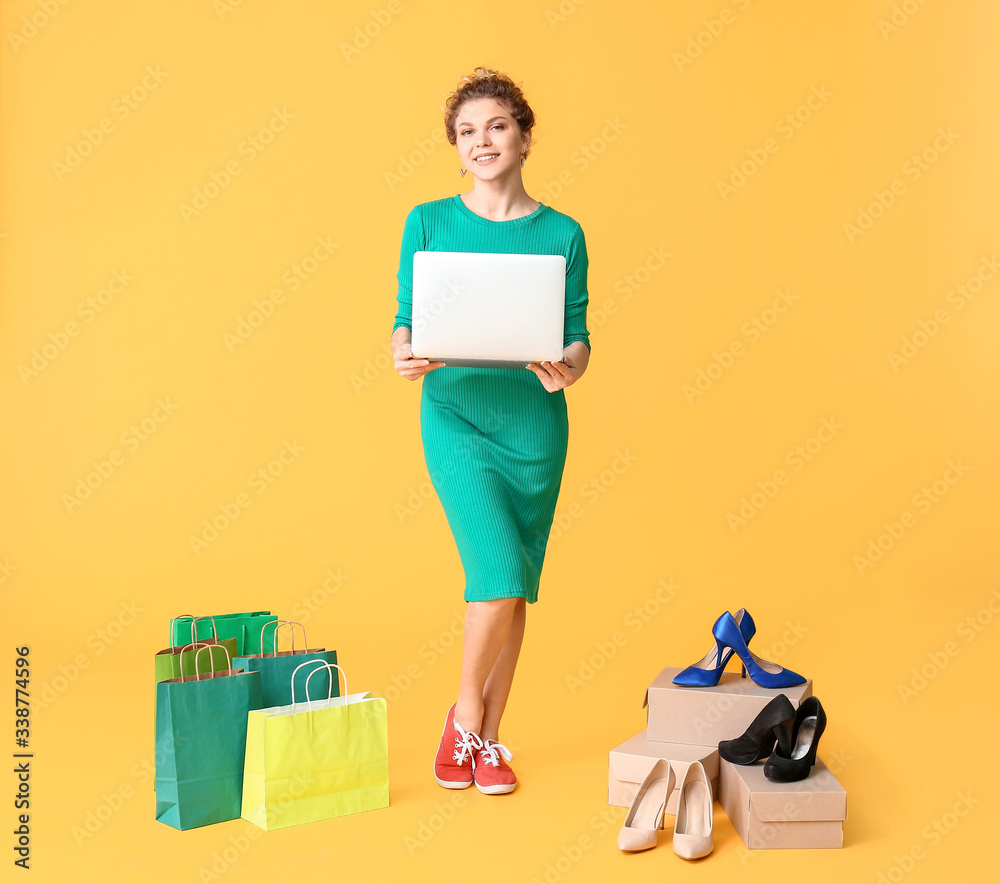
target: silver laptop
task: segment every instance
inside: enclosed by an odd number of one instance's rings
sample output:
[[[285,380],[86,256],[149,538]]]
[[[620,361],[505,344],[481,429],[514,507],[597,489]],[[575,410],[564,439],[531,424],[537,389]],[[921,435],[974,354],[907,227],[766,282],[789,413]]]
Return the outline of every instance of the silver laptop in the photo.
[[[416,251],[413,261],[411,345],[414,356],[446,362],[448,366],[522,368],[528,362],[562,359],[564,328],[566,261],[563,255],[548,255],[427,251]]]

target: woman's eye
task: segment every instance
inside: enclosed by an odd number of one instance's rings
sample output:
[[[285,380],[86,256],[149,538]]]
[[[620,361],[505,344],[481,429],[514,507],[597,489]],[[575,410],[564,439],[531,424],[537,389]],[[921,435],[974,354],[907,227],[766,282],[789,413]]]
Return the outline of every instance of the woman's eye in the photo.
[[[459,135],[466,136],[472,134],[474,130],[468,129],[464,129],[459,131]],[[505,124],[501,123],[496,123],[489,128],[494,129],[503,129]]]

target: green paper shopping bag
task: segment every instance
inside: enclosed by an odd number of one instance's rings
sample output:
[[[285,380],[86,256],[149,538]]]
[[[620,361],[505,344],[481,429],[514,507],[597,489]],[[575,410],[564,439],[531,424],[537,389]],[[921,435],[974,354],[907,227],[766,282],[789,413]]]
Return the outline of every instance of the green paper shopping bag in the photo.
[[[186,642],[157,652],[154,658],[155,682],[158,683],[164,680],[194,673],[194,664],[195,650],[189,648],[185,653],[181,650],[196,641],[213,646],[211,652],[215,668],[233,668],[227,664],[238,654],[236,638],[219,639],[215,622],[211,624],[212,633],[210,638],[196,639],[196,623],[201,620],[212,620],[212,617],[191,617],[191,614],[170,619],[170,640],[173,640],[175,621],[187,617],[191,628],[191,636]]]
[[[156,820],[182,830],[238,818],[240,814],[248,712],[262,707],[259,673],[228,669],[199,672],[197,655],[194,675],[165,680],[157,684],[156,745]],[[195,653],[199,655],[212,646],[202,645]]]
[[[273,626],[273,651],[260,654],[237,656],[233,658],[233,666],[248,671],[259,671],[261,675],[264,707],[284,706],[291,703],[296,688],[302,696],[309,673],[302,671],[293,684],[289,678],[301,663],[315,660],[333,664],[337,664],[337,651],[321,648],[309,649],[305,627],[297,621],[276,620],[263,625],[262,632]],[[325,693],[329,696],[339,696],[339,678],[330,679],[330,670],[323,669],[318,684],[314,686],[320,696]],[[277,635],[278,629],[289,625],[291,636],[291,650],[280,652]],[[303,648],[296,651],[294,626],[301,627]],[[264,636],[259,641],[264,645]]]
[[[186,675],[194,675],[194,662],[196,651],[189,644],[196,641],[195,637],[197,621],[210,618],[194,618],[189,615],[181,615],[182,618],[189,618],[191,630],[190,643],[167,648],[156,653],[154,657],[154,683]],[[235,637],[221,640],[217,636],[217,630],[213,622],[212,627],[213,637],[204,639],[199,643],[211,645],[212,668],[221,670],[234,668],[230,662],[237,652],[237,642]],[[174,624],[179,618],[172,618],[170,622],[170,640],[173,641]],[[154,701],[154,734],[156,718],[156,706]],[[154,757],[154,792],[155,790],[155,755]]]
[[[248,719],[241,816],[268,831],[389,806],[386,700],[371,697],[369,693],[348,694],[345,675],[343,696],[314,701],[309,698],[307,677],[305,701],[286,706],[250,711]],[[314,667],[309,675],[321,670],[343,670],[337,665],[310,660],[298,667]]]
[[[251,612],[216,615],[211,618],[217,629],[217,637],[221,639],[237,638],[237,655],[261,654],[263,650],[273,651],[273,636],[269,633],[267,637],[268,643],[262,649],[260,645],[261,625],[278,619],[268,611]],[[173,625],[174,633],[171,644],[181,644],[178,640],[183,625],[178,617],[178,622]],[[198,628],[197,640],[202,640],[208,636],[208,628],[201,624]]]

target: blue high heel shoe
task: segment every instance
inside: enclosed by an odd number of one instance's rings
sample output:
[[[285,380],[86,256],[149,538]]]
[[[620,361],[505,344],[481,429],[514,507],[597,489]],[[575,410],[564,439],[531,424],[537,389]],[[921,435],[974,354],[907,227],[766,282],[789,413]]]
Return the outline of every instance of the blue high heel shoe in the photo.
[[[730,646],[724,650],[725,644],[717,639],[715,647],[706,654],[702,659],[681,671],[672,681],[676,685],[698,687],[709,687],[717,685],[725,667],[734,652]],[[738,630],[745,643],[749,643],[756,630],[754,621],[745,608],[740,608],[732,619],[738,626]]]
[[[804,684],[807,680],[802,676],[777,664],[758,657],[748,649],[747,644],[736,621],[729,612],[725,612],[717,619],[712,631],[719,647],[731,649],[740,657],[746,672],[757,685],[766,688],[784,688]]]

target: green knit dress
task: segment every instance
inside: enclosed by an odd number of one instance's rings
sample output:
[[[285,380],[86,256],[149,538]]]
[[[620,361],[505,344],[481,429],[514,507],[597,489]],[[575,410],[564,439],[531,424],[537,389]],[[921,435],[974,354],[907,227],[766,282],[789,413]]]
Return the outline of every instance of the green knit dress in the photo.
[[[422,441],[430,478],[444,509],[462,561],[466,580],[464,597],[467,602],[522,596],[530,603],[537,601],[540,575],[567,454],[568,420],[564,390],[549,393],[532,371],[524,368],[470,368],[444,365],[423,376],[420,415]],[[404,223],[398,275],[398,310],[393,327],[411,327],[413,253],[420,250],[563,255],[566,259],[566,303],[563,347],[576,340],[590,346],[586,325],[588,259],[583,231],[577,221],[543,204],[527,216],[496,222],[472,212],[458,195],[414,206]]]

